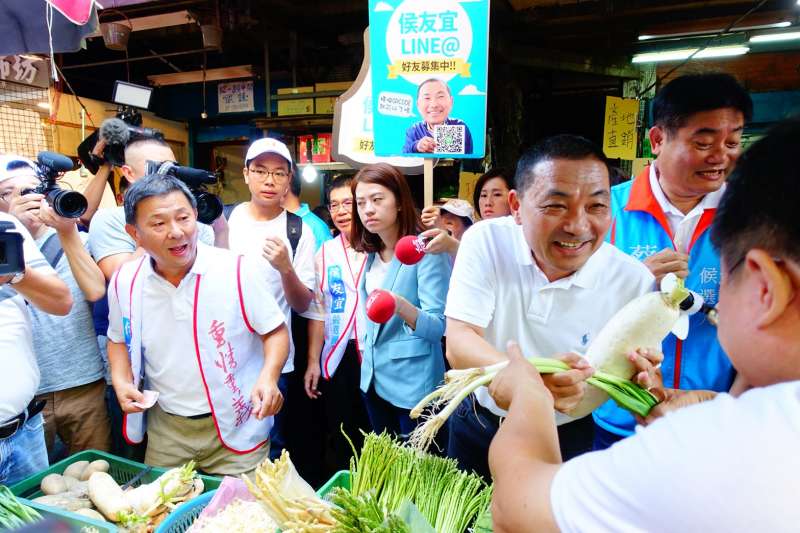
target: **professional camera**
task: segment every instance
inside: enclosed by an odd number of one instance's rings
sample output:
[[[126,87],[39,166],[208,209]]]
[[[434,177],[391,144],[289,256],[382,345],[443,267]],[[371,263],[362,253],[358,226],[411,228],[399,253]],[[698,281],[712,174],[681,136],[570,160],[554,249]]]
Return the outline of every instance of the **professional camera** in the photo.
[[[115,166],[125,165],[124,154],[125,147],[134,137],[163,138],[163,134],[157,130],[142,127],[142,115],[138,108],[146,109],[149,105],[151,88],[140,86],[133,84],[117,81],[115,87],[113,101],[119,104],[115,117],[104,120],[99,128],[82,141],[77,150],[79,158],[85,167],[93,174],[97,173],[101,165],[107,162]],[[101,137],[106,144],[101,157],[91,154],[95,146]]]
[[[0,221],[0,275],[14,274],[25,271],[25,264],[23,248],[23,238],[21,234],[17,232],[13,223],[8,221]]]
[[[79,192],[61,189],[56,182],[56,178],[59,174],[73,169],[73,161],[68,157],[54,152],[42,151],[37,155],[36,173],[41,183],[37,188],[22,190],[21,194],[37,193],[44,195],[47,201],[58,215],[67,218],[77,218],[84,214],[88,206],[86,198]]]
[[[185,184],[196,199],[198,215],[198,220],[203,223],[209,224],[221,216],[223,212],[223,204],[217,196],[207,191],[205,186],[216,183],[217,179],[214,173],[200,169],[178,165],[169,161],[165,162],[147,161],[147,167],[146,174],[170,175],[180,180]]]

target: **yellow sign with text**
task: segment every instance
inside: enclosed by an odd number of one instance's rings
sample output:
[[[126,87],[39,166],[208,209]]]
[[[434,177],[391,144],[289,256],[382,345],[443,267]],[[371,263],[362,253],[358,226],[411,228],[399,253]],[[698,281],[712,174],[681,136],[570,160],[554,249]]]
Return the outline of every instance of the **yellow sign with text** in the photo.
[[[447,59],[444,58],[440,60],[420,59],[407,59],[397,60],[388,66],[389,70],[388,78],[392,79],[396,78],[400,75],[411,74],[415,75],[420,74],[441,75],[456,74],[466,78],[470,77],[470,69],[471,65],[461,58]]]
[[[370,154],[374,153],[374,140],[372,136],[359,136],[354,139],[353,151],[359,153],[366,154]]]
[[[637,135],[636,128],[640,102],[636,99],[627,99],[608,96],[606,100],[603,140],[603,150],[606,156],[611,159],[617,158],[631,160],[636,159],[637,143]]]
[[[459,178],[459,188],[458,197],[471,203],[473,200],[473,195],[477,181],[481,175],[480,173],[461,172]],[[477,212],[478,207],[474,206]]]

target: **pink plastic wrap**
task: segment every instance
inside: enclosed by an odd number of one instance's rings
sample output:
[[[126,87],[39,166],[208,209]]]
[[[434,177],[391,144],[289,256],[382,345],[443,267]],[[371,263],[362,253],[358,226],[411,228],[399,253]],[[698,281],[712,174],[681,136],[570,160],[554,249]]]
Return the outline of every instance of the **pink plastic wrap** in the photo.
[[[239,499],[245,501],[255,501],[255,497],[250,493],[244,481],[238,478],[226,476],[223,480],[209,504],[198,517],[208,517],[213,516],[224,508],[235,499]],[[187,533],[192,532],[190,527]]]

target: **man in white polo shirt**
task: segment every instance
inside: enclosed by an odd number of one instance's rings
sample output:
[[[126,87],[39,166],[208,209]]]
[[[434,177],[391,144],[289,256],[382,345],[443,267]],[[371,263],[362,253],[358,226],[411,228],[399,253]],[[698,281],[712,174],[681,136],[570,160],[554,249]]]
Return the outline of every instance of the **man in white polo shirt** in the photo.
[[[741,156],[720,201],[712,229],[712,240],[721,258],[718,336],[736,369],[753,388],[739,396],[707,390],[663,389],[659,379],[638,380],[664,401],[653,410],[664,415],[630,437],[605,449],[562,463],[552,422],[545,415],[552,411],[552,398],[544,389],[536,369],[510,348],[511,364],[492,381],[491,392],[498,403],[510,411],[491,446],[490,459],[494,476],[493,511],[495,533],[560,532],[797,532],[800,517],[797,494],[800,461],[800,311],[800,213],[796,204],[800,191],[800,171],[795,153],[800,135],[800,122],[792,119],[776,127]],[[635,364],[641,372],[647,365]]]
[[[292,172],[292,158],[286,145],[272,138],[263,138],[255,141],[248,149],[245,160],[244,177],[251,194],[251,200],[235,207],[229,217],[229,243],[231,251],[255,258],[261,267],[271,293],[284,313],[290,336],[289,354],[279,384],[285,400],[289,387],[289,375],[294,369],[294,346],[291,340],[291,311],[302,314],[308,310],[315,282],[314,262],[315,242],[313,231],[300,217],[285,210],[281,204],[288,193]],[[278,458],[286,443],[285,420],[288,405],[284,405],[284,409],[277,415],[271,435],[272,440],[270,454],[273,459]]]
[[[196,201],[184,184],[172,176],[149,175],[134,183],[125,195],[126,230],[145,253],[141,258],[124,263],[112,277],[109,287],[109,308],[108,353],[113,385],[125,416],[123,433],[128,442],[141,443],[146,428],[148,439],[145,462],[153,466],[175,467],[194,459],[201,470],[216,475],[236,475],[252,471],[268,454],[268,438],[273,416],[283,405],[277,383],[288,352],[288,333],[282,313],[271,296],[257,264],[250,259],[198,242]],[[144,390],[158,392],[157,403],[153,407]]]
[[[610,224],[610,188],[608,164],[601,150],[585,138],[561,134],[542,141],[520,158],[515,178],[516,187],[509,196],[513,216],[479,222],[464,235],[454,267],[445,314],[447,318],[447,357],[454,368],[485,366],[506,360],[505,349],[508,340],[518,340],[525,355],[548,356],[555,353],[583,352],[614,313],[632,299],[652,289],[654,278],[645,266],[603,241]],[[483,388],[476,393],[477,403],[471,397],[464,401],[450,421],[448,455],[458,460],[461,467],[489,477],[487,460],[489,444],[498,427],[498,417],[503,415]],[[582,397],[585,379],[593,373],[587,362],[575,354],[565,359],[574,369],[545,378],[558,411],[569,411]],[[559,413],[561,452],[567,458],[591,450],[593,422],[590,416],[574,422]]]

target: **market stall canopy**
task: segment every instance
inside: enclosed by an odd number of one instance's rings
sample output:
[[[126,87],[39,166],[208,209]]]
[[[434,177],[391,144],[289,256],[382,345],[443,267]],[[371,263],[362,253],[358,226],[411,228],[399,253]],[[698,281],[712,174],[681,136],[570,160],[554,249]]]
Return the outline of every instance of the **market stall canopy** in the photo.
[[[0,55],[11,55],[35,53],[45,54],[77,51],[81,49],[83,40],[97,28],[97,15],[93,0],[54,1],[50,3],[43,1],[17,0],[3,0],[0,4],[0,33],[3,37],[0,41]],[[65,16],[62,11],[77,20],[87,20],[84,25],[77,24]],[[50,31],[48,31],[48,11],[51,15]],[[56,9],[47,9],[51,5]]]

